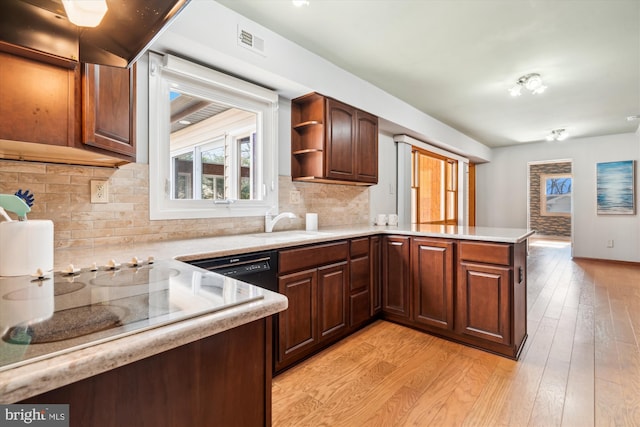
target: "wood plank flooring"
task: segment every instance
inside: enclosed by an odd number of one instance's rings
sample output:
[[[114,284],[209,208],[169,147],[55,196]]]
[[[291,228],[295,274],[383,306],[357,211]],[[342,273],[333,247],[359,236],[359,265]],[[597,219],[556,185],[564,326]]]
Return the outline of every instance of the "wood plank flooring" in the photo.
[[[577,426],[640,426],[640,266],[589,260],[572,260],[569,246],[540,243],[530,245],[528,285],[528,339],[518,362],[453,343],[385,321],[378,321],[273,379],[273,423],[275,427],[296,426]]]

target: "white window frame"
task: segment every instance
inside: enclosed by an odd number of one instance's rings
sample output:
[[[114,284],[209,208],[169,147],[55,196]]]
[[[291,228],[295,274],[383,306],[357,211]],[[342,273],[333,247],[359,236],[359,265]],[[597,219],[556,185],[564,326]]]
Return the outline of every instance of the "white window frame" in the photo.
[[[278,203],[278,161],[277,125],[278,95],[272,91],[173,56],[149,53],[149,130],[150,220],[231,217],[264,216],[267,211],[277,211]],[[167,121],[169,114],[169,91],[173,88],[200,97],[213,100],[244,110],[253,112],[257,115],[256,140],[259,147],[254,154],[256,159],[255,168],[256,177],[255,200],[245,200],[227,199],[223,201],[199,200],[176,200],[171,198],[171,158],[169,144],[170,127]],[[230,174],[233,180],[239,170],[232,162]],[[233,137],[244,134],[239,130]]]

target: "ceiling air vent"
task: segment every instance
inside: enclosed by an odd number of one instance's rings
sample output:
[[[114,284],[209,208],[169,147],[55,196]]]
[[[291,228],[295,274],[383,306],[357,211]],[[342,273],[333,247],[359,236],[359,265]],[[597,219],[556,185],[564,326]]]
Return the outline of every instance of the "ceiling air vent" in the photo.
[[[246,30],[238,27],[238,44],[250,50],[263,56],[265,56],[264,49],[264,39],[258,37]]]

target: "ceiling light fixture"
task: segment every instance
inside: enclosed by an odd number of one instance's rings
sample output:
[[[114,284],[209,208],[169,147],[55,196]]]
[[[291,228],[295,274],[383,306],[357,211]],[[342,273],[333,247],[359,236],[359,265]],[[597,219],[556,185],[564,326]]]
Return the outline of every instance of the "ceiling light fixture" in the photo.
[[[640,119],[640,115],[630,115],[632,116],[627,116],[627,121],[631,121],[638,120]]]
[[[564,129],[555,129],[557,130],[552,130],[551,132],[546,138],[547,141],[561,141],[567,138],[568,134],[566,130]]]
[[[62,0],[63,5],[69,21],[78,26],[89,27],[95,27],[100,24],[101,21],[106,13],[108,8],[105,0]]]
[[[297,7],[307,6],[309,5],[309,1],[307,0],[292,0],[293,5]]]
[[[546,90],[547,86],[543,85],[543,83],[540,75],[536,73],[532,73],[521,77],[516,81],[516,85],[509,89],[511,96],[515,97],[521,95],[521,91],[523,87],[530,91],[533,94],[538,94],[542,93]]]

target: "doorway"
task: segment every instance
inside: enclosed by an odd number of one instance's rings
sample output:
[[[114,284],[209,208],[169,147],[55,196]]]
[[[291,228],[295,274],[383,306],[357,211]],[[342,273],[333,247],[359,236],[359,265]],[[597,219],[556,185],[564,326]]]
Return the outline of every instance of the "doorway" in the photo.
[[[563,159],[550,161],[528,163],[528,227],[536,232],[536,236],[569,241],[572,239],[573,187],[572,160]]]

